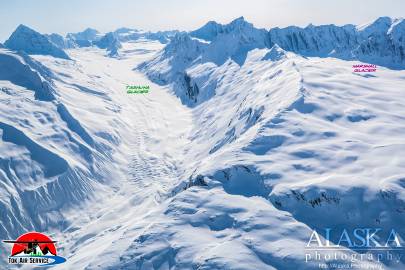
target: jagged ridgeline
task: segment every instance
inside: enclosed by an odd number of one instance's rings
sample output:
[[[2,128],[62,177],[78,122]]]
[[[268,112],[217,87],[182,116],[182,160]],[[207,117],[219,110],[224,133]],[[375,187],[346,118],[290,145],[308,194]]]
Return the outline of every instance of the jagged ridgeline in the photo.
[[[282,28],[273,28],[268,31],[264,29],[258,29],[241,17],[228,24],[224,25],[211,21],[196,31],[177,33],[163,51],[152,60],[142,64],[138,68],[146,72],[151,79],[160,84],[167,84],[173,82],[177,85],[182,85],[182,90],[175,92],[186,104],[197,104],[201,101],[212,96],[213,92],[211,88],[205,92],[199,91],[202,83],[206,83],[206,78],[216,66],[222,66],[229,58],[242,67],[249,52],[255,49],[271,48],[275,45],[285,51],[293,52],[303,56],[324,57],[333,57],[346,60],[357,60],[396,69],[401,69],[405,67],[405,42],[403,37],[405,30],[405,21],[401,19],[393,19],[386,17],[382,17],[371,23],[359,26],[351,25],[338,26],[334,25],[323,25],[319,26],[309,25],[304,28],[293,26]],[[193,67],[204,63],[204,68],[200,66],[194,77],[192,73]],[[198,91],[200,96],[195,96]]]

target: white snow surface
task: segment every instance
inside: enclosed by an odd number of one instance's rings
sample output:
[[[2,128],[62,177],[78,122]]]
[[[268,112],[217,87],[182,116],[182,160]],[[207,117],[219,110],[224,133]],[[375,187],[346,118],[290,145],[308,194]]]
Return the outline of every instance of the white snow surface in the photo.
[[[209,23],[211,29],[195,39],[186,33],[177,34],[165,48],[159,41],[143,39],[122,43],[119,59],[108,57],[104,50],[94,47],[67,49],[70,60],[41,55],[26,56],[1,48],[0,53],[0,207],[0,238],[15,239],[21,233],[32,230],[46,232],[58,241],[58,253],[68,260],[54,269],[312,269],[318,264],[305,261],[305,247],[313,228],[351,229],[357,227],[395,228],[400,235],[405,235],[405,178],[403,154],[405,150],[405,71],[379,67],[375,73],[354,73],[352,66],[362,62],[326,57],[304,57],[262,40],[263,31],[250,31],[250,25],[238,18],[230,29]],[[127,94],[126,85],[149,85],[151,91],[146,94]],[[384,262],[384,269],[403,269],[405,260],[396,263]],[[0,266],[6,266],[6,253],[0,253]],[[198,40],[214,33],[207,43]],[[356,251],[343,249],[342,254],[351,255]]]

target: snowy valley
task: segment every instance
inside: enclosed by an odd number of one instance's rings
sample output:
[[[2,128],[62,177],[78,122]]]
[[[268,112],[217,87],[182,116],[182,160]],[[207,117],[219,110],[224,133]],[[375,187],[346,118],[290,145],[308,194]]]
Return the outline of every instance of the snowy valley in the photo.
[[[396,229],[399,235],[405,235],[405,159],[405,21],[384,17],[363,25],[336,25],[258,29],[241,17],[224,25],[212,21],[192,32],[167,31],[149,32],[126,28],[103,34],[93,29],[61,36],[57,34],[43,35],[21,24],[0,49],[0,239],[13,239],[27,231],[46,232],[58,240],[59,251],[68,260],[55,269],[317,269],[318,262],[307,258],[306,246],[313,230],[371,228]],[[379,265],[386,269],[404,269],[405,261],[403,256],[396,261],[366,261],[369,266]],[[353,72],[353,66],[363,63],[377,65],[377,71],[370,73]],[[127,85],[149,86],[150,92],[142,94],[128,94]],[[334,262],[345,261],[342,257],[365,252],[344,248]],[[7,253],[0,253],[0,267],[6,266]]]

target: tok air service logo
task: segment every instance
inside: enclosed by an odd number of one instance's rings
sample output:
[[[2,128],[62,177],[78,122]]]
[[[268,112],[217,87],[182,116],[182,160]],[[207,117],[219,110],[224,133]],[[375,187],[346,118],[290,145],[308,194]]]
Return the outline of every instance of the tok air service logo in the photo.
[[[55,245],[56,241],[54,241],[50,238],[44,234],[36,232],[30,232],[20,236],[15,240],[3,240],[4,243],[8,243],[13,244],[11,254],[8,259],[8,264],[27,264],[39,266],[50,266],[66,262],[65,258],[57,255],[57,251]]]

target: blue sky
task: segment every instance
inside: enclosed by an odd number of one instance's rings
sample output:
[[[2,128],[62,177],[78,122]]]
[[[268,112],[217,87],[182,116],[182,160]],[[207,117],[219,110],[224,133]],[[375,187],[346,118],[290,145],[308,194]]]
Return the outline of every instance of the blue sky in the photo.
[[[294,25],[305,26],[310,23],[317,24],[333,23],[337,24],[354,23],[365,23],[380,16],[405,17],[405,0],[282,0],[142,0],[30,0],[0,0],[0,16],[1,20],[0,33],[0,42],[4,41],[19,24],[25,24],[42,33],[49,33],[54,32],[63,34],[80,31],[87,27],[93,27],[103,32],[110,31],[123,26],[147,30],[165,30],[169,29],[190,30],[197,28],[210,20],[226,23],[237,17],[243,16],[258,27],[268,28],[276,26],[283,26]]]

